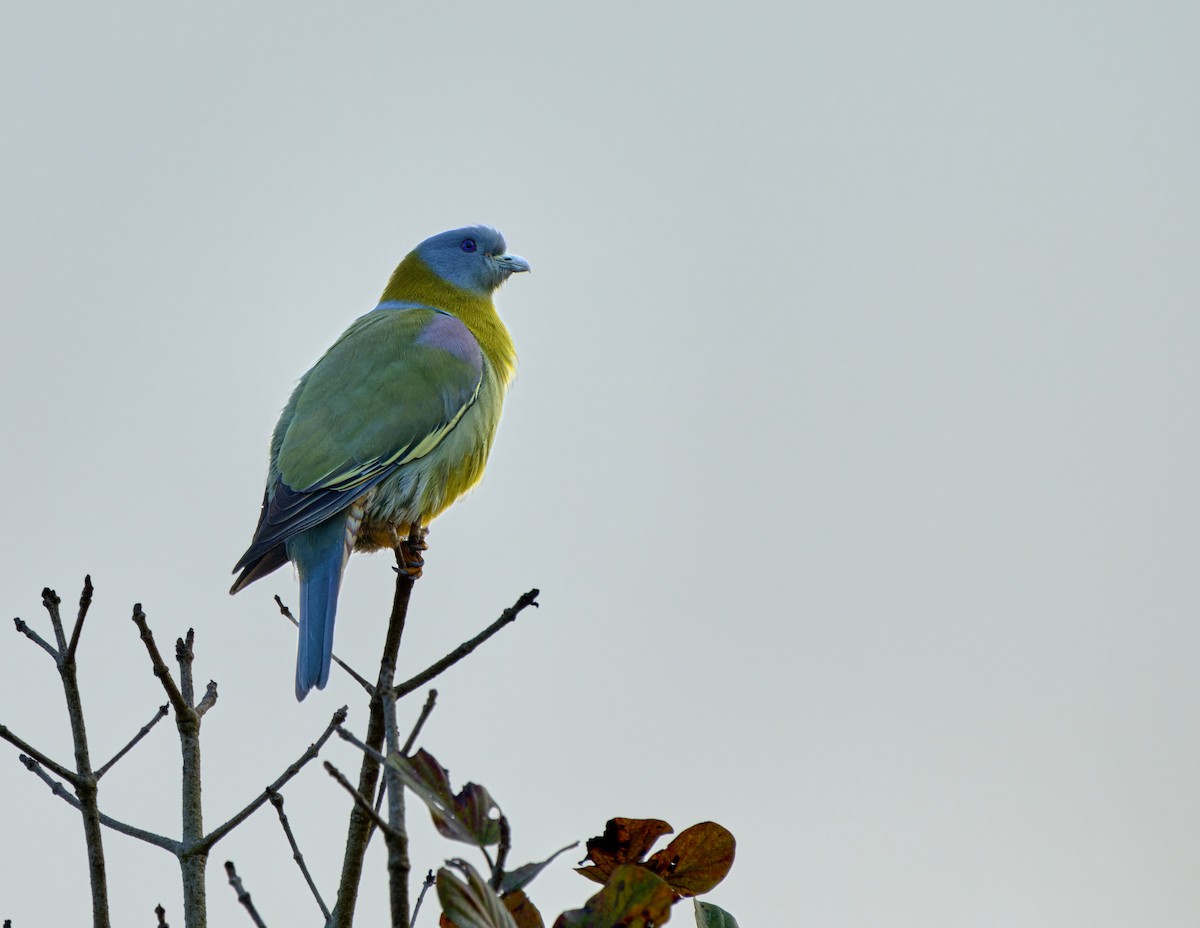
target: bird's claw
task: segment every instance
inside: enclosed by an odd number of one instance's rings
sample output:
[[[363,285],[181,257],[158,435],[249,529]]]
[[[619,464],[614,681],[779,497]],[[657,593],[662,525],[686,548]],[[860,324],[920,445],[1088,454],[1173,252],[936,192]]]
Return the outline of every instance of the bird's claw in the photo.
[[[402,545],[398,550],[400,563],[396,570],[415,580],[422,576],[425,561],[419,555],[408,549],[407,545]]]
[[[398,564],[397,571],[403,573],[414,580],[421,577],[425,563],[420,553],[429,549],[425,539],[428,530],[423,527],[419,527],[414,529],[406,539],[400,540],[396,546]]]

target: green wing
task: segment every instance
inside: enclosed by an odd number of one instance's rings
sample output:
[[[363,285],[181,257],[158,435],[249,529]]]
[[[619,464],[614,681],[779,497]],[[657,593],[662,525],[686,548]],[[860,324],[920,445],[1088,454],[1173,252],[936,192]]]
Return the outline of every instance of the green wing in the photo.
[[[272,477],[254,541],[235,570],[250,565],[291,537],[330,517],[406,463],[430,453],[455,426],[476,399],[483,378],[483,356],[478,343],[460,320],[444,312],[416,306],[392,309],[379,308],[358,319],[301,380],[282,415],[272,440]]]

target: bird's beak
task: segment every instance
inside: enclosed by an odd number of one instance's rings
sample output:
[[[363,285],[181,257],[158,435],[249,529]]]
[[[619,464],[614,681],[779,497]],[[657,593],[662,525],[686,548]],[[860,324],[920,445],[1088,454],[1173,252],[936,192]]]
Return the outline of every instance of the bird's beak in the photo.
[[[527,272],[531,270],[529,263],[523,258],[517,255],[511,254],[503,254],[492,258],[505,277],[514,273]]]

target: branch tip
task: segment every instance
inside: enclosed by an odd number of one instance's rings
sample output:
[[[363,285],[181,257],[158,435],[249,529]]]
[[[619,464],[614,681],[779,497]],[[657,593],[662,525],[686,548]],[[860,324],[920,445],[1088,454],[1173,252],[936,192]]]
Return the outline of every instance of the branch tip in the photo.
[[[232,861],[226,861],[225,868],[229,883],[235,892],[238,902],[242,904],[257,928],[266,928],[265,924],[252,903],[250,893],[245,889],[242,881],[236,872],[235,867]]]
[[[300,870],[327,924],[330,917],[330,912],[319,891],[308,869],[303,855],[299,847],[284,809],[284,800],[282,794],[276,790],[268,789],[268,800],[275,808],[280,822],[293,853],[293,858]]]
[[[540,594],[540,590],[534,588],[519,597],[513,605],[503,611],[500,617],[484,630],[468,641],[461,644],[448,654],[408,680],[394,687],[394,696],[399,699],[433,679],[464,658],[507,625],[515,621],[521,611],[531,605],[537,606],[536,597]]]

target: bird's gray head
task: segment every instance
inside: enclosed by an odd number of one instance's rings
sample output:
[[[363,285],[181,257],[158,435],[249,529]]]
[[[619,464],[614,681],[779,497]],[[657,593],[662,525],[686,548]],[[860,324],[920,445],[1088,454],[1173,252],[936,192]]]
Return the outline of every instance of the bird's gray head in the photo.
[[[503,283],[511,274],[530,270],[530,265],[521,257],[506,253],[506,243],[500,232],[492,227],[479,225],[461,228],[444,232],[427,239],[416,248],[416,253],[440,276],[455,285],[487,296]]]

